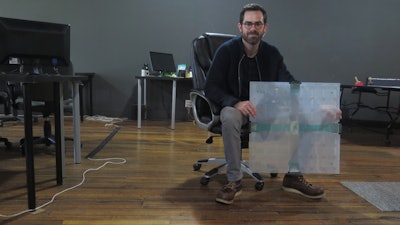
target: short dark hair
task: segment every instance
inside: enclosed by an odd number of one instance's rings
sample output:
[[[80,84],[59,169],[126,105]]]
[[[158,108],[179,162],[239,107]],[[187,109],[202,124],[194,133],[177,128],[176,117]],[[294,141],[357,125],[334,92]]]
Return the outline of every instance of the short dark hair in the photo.
[[[261,11],[263,13],[264,23],[267,23],[267,15],[266,10],[260,5],[255,3],[251,3],[246,5],[245,5],[242,10],[240,14],[240,24],[242,24],[243,23],[244,15],[246,11]]]

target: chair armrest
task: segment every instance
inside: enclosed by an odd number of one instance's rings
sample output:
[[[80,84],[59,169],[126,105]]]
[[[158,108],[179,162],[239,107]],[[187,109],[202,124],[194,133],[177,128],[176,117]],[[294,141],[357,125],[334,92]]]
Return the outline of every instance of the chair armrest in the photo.
[[[220,123],[220,118],[219,116],[221,108],[216,105],[211,101],[205,97],[204,91],[200,90],[191,90],[190,94],[190,98],[192,102],[192,109],[195,121],[197,125],[201,128],[206,130],[211,131],[212,128]]]

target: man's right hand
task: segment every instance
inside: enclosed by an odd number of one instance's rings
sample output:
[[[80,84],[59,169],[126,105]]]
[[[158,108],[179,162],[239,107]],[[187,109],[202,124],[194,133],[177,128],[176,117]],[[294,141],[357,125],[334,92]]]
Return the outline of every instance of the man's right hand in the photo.
[[[251,117],[255,118],[257,113],[256,111],[256,107],[249,101],[241,101],[237,103],[233,106],[237,109],[244,115],[247,116],[253,116]]]

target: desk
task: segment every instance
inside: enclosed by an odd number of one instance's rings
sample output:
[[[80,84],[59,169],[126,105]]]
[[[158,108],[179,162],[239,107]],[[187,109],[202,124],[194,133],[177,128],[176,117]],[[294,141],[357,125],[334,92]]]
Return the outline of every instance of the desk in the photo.
[[[137,105],[138,103],[137,114],[137,127],[141,129],[141,117],[142,95],[142,81],[144,86],[143,95],[143,104],[145,108],[145,118],[147,118],[147,98],[146,81],[149,80],[170,81],[172,81],[172,90],[171,101],[172,99],[171,108],[171,125],[170,127],[173,131],[175,128],[175,121],[176,99],[176,87],[177,81],[193,80],[191,79],[193,78],[173,77],[154,76],[148,75],[150,76],[136,76],[138,86]]]
[[[64,140],[64,135],[63,104],[60,104],[63,100],[62,82],[73,82],[73,115],[74,137],[74,163],[80,163],[81,159],[80,127],[79,98],[79,83],[88,78],[84,76],[58,75],[31,75],[9,74],[0,74],[0,80],[16,83],[22,83],[24,91],[23,90],[24,106],[24,132],[25,136],[26,168],[27,182],[28,204],[29,209],[36,209],[35,177],[34,172],[33,130],[32,127],[32,111],[31,84],[52,82],[54,85],[54,99],[53,99],[55,107],[55,135],[56,141],[55,145],[56,149],[56,175],[57,185],[62,185],[64,173],[65,145]]]
[[[362,86],[346,85],[342,84],[341,86],[341,90],[340,103],[342,102],[343,94],[344,89],[352,89],[353,91],[357,91],[359,95],[356,110],[350,115],[354,116],[358,111],[360,107],[366,107],[372,109],[366,105],[362,104],[361,101],[361,95],[364,93],[376,93],[376,89],[379,89],[385,92],[385,94],[380,96],[382,96],[386,97],[386,105],[382,107],[375,108],[371,108],[373,109],[383,108],[390,120],[388,124],[387,125],[385,142],[390,145],[390,136],[393,126],[399,118],[400,116],[400,104],[397,108],[395,113],[390,111],[390,106],[391,92],[393,91],[400,92],[400,87],[398,86],[384,86],[372,85]]]

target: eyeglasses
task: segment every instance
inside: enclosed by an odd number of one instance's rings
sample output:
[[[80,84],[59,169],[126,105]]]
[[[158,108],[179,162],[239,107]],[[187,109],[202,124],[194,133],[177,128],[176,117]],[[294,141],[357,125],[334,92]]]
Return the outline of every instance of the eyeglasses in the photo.
[[[254,27],[258,29],[262,27],[264,24],[263,22],[260,21],[256,22],[252,23],[254,22],[245,22],[241,24],[247,29],[251,29],[251,28],[254,24]]]

